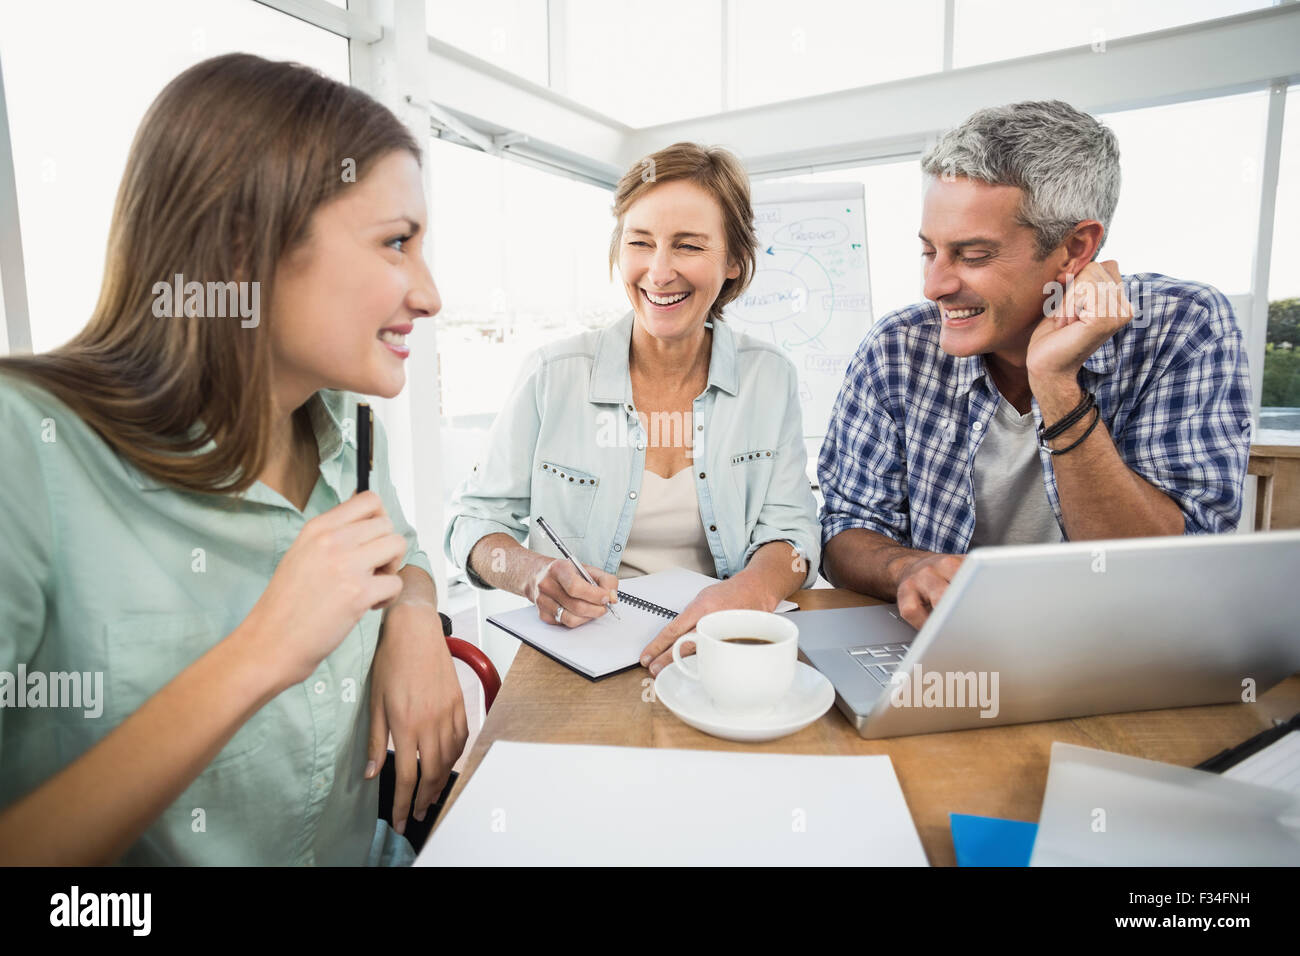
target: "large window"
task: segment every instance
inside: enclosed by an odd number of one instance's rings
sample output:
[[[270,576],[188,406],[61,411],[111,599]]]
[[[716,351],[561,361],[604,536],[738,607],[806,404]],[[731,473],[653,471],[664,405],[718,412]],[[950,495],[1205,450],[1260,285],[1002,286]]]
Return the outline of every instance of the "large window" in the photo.
[[[1287,97],[1269,281],[1269,319],[1263,370],[1260,429],[1255,438],[1259,444],[1300,444],[1300,221],[1296,218],[1300,207],[1300,89],[1292,88]]]
[[[1214,285],[1227,295],[1250,293],[1252,261],[1257,231],[1268,93],[1262,92],[1109,114],[1098,117],[1116,132],[1121,152],[1122,185],[1118,207],[1101,258],[1116,259],[1124,272],[1155,272]]]
[[[794,4],[784,0],[749,0],[731,5],[729,108],[744,107],[841,90],[940,71],[943,65],[943,0],[910,0],[906,4],[888,0],[805,0]]]
[[[635,0],[566,0],[564,23],[556,26],[563,38],[564,75],[561,93],[631,126],[641,127],[719,112],[722,108],[722,25],[720,0],[659,0],[651,5]]]
[[[954,0],[954,67],[963,67],[1078,46],[1088,46],[1103,54],[1107,44],[1115,39],[1236,14],[1273,5],[1271,0],[1146,0]]]
[[[731,0],[725,20],[722,0],[663,0],[650,6],[638,0],[567,0],[548,6],[546,0],[493,0],[465,5],[426,0],[428,30],[433,36],[532,81],[541,84],[635,128],[940,71],[943,66],[943,0],[803,0]]]
[[[195,0],[182,4],[161,0],[133,0],[127,16],[121,4],[79,0],[53,6],[40,3],[0,3],[0,49],[14,158],[33,351],[45,351],[66,341],[85,325],[98,298],[112,208],[132,138],[149,104],[172,78],[192,64],[234,50],[305,63],[345,83],[349,80],[346,40],[250,0]]]
[[[437,320],[443,430],[443,488],[448,497],[465,476],[525,357],[539,346],[587,329],[603,327],[631,308],[615,273],[612,281],[607,272],[608,243],[613,224],[609,191],[462,147],[435,140],[428,145],[432,179],[431,220],[432,261],[444,308]]]
[[[449,2],[445,0],[425,0],[427,32],[436,38],[538,84],[546,85],[549,81],[548,30],[548,0],[474,0],[470,2]]]

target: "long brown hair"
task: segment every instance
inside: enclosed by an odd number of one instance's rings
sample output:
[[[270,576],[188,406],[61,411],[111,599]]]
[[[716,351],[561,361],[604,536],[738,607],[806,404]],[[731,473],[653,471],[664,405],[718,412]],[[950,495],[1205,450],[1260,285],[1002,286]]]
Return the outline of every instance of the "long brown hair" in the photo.
[[[253,485],[267,461],[272,423],[269,328],[275,271],[284,256],[307,239],[313,212],[393,150],[408,150],[419,161],[421,152],[414,138],[390,111],[364,93],[297,64],[271,61],[248,54],[231,54],[204,60],[173,79],[151,105],[132,143],[111,221],[103,284],[90,322],[69,342],[44,354],[0,357],[0,373],[13,373],[46,388],[91,425],[118,454],[153,478],[180,489],[231,494]],[[260,309],[256,327],[245,327],[239,318],[156,317],[154,284],[172,284],[175,274],[199,283],[258,282]],[[216,448],[192,455],[210,442]]]

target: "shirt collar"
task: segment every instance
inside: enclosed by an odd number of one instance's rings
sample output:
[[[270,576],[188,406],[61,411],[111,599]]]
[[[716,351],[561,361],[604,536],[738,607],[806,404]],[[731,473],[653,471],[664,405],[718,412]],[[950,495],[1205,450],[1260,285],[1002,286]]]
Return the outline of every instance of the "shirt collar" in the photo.
[[[342,423],[348,418],[349,393],[332,390],[323,390],[314,393],[307,403],[308,411],[320,454],[321,462],[332,461],[340,455],[345,444],[356,448],[356,432],[355,421],[346,433]],[[350,410],[355,414],[355,402]]]
[[[589,402],[611,404],[631,403],[629,364],[630,343],[635,319],[635,313],[630,311],[616,322],[600,331],[597,339],[589,387]],[[715,387],[734,396],[738,393],[737,360],[737,345],[735,335],[726,322],[714,320],[711,324],[713,333],[709,368],[708,387]]]
[[[958,394],[968,393],[973,383],[979,378],[986,374],[986,369],[982,355],[974,355],[954,359],[957,365],[956,387]]]
[[[958,394],[968,393],[972,385],[987,374],[987,368],[982,354],[953,359],[957,363],[956,378],[956,387]],[[1113,336],[1108,339],[1084,362],[1083,367],[1089,371],[1098,374],[1113,374],[1116,366],[1116,346]]]

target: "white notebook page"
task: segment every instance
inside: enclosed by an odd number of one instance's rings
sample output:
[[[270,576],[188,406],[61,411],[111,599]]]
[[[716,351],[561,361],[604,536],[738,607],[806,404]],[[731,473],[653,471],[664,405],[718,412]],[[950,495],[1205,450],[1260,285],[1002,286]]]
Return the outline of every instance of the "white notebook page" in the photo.
[[[541,621],[536,607],[530,606],[490,617],[490,621],[589,676],[598,677],[638,664],[642,650],[672,619],[619,602],[615,606],[622,622],[608,614],[575,628]],[[715,578],[686,569],[674,569],[620,581],[618,590],[679,613],[706,587],[717,582]],[[785,600],[777,611],[792,610],[797,606]]]

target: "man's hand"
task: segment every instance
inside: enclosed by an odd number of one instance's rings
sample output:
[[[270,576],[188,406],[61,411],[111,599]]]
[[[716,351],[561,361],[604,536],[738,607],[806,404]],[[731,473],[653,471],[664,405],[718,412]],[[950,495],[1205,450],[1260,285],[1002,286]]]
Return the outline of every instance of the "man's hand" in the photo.
[[[678,638],[694,629],[700,618],[715,611],[737,608],[746,608],[771,611],[780,603],[766,594],[751,587],[742,574],[706,587],[644,648],[640,659],[654,677],[673,660],[671,652],[672,646]],[[687,644],[682,647],[684,654],[689,646],[694,653],[693,645]]]
[[[384,764],[390,731],[393,739],[396,768],[396,782],[392,818],[395,831],[403,834],[415,786],[417,762],[422,773],[413,813],[416,820],[422,822],[429,806],[439,798],[454,764],[464,749],[468,734],[463,696],[436,608],[429,604],[395,604],[386,615],[371,674],[369,761],[365,776],[373,777]]]
[[[1036,326],[1029,342],[1026,363],[1032,392],[1038,397],[1040,390],[1069,384],[1077,391],[1077,373],[1087,359],[1106,341],[1133,318],[1132,308],[1125,295],[1117,262],[1112,260],[1102,263],[1091,262],[1073,279],[1063,275],[1057,279],[1066,287],[1059,306]]]
[[[897,602],[901,616],[915,628],[920,629],[940,600],[964,559],[964,555],[935,554],[918,560],[909,566],[900,579],[897,590]]]

